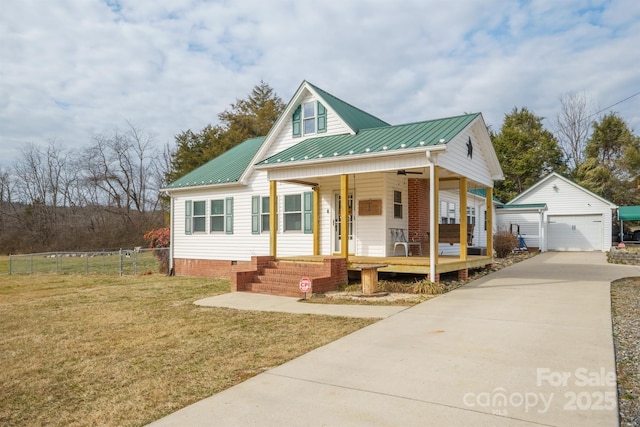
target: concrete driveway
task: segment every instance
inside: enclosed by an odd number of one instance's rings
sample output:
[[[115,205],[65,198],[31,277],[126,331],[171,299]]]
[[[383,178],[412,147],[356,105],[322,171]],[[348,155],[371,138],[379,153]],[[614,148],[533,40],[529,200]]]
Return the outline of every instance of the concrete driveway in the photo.
[[[621,277],[640,275],[640,268],[607,264],[604,253],[544,253],[473,282],[462,288],[412,307],[157,421],[152,426],[284,426],[319,425],[336,426],[426,426],[618,426],[615,368],[610,311],[610,282]]]

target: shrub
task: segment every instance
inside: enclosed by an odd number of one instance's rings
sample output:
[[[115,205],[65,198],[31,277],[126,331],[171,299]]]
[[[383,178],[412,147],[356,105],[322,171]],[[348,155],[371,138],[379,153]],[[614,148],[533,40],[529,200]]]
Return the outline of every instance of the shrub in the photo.
[[[149,242],[149,248],[168,248],[170,245],[170,228],[161,228],[159,229],[151,230],[142,237]],[[169,274],[169,250],[164,250],[162,251],[154,251],[154,255],[158,260],[160,273]]]
[[[422,294],[437,295],[445,293],[446,287],[444,283],[440,282],[432,282],[428,279],[424,279],[414,284],[412,289],[413,293],[418,294]]]
[[[518,247],[518,241],[517,236],[507,231],[499,231],[493,235],[493,247],[496,252],[497,258],[504,258],[509,255],[512,251]]]

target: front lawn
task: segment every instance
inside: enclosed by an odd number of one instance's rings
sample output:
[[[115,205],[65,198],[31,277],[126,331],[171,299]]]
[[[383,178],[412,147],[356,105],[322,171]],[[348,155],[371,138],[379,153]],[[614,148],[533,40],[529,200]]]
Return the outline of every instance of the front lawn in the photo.
[[[99,425],[128,426],[143,425],[282,363],[374,322],[374,320],[261,312],[250,312],[194,306],[193,300],[229,291],[228,281],[220,280],[157,276],[14,275],[1,277],[0,293],[0,425],[73,426]]]

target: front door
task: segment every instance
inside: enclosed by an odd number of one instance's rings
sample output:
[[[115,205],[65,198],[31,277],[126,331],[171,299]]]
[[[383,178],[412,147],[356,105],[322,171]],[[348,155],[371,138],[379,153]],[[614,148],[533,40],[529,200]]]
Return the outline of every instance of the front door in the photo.
[[[341,212],[341,195],[335,192],[334,197],[333,220],[334,230],[333,237],[334,245],[334,253],[341,253],[342,236],[341,233],[341,224],[342,220],[340,212]],[[349,211],[348,220],[348,252],[353,255],[354,252],[354,240],[353,236],[354,232],[353,221],[353,194],[349,192],[348,199],[348,213]]]

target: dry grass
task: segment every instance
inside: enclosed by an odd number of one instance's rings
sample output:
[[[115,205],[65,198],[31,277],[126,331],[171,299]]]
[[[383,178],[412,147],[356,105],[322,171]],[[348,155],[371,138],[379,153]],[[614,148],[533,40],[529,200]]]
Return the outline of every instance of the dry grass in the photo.
[[[32,275],[1,277],[0,293],[0,425],[67,426],[143,425],[205,397],[225,389],[271,367],[282,363],[371,323],[371,320],[241,311],[200,307],[191,304],[194,300],[228,291],[228,282],[208,279],[193,279],[161,276],[125,277],[101,276]]]
[[[5,275],[3,274],[8,274],[9,270],[9,257],[7,256],[0,256],[0,276]]]

